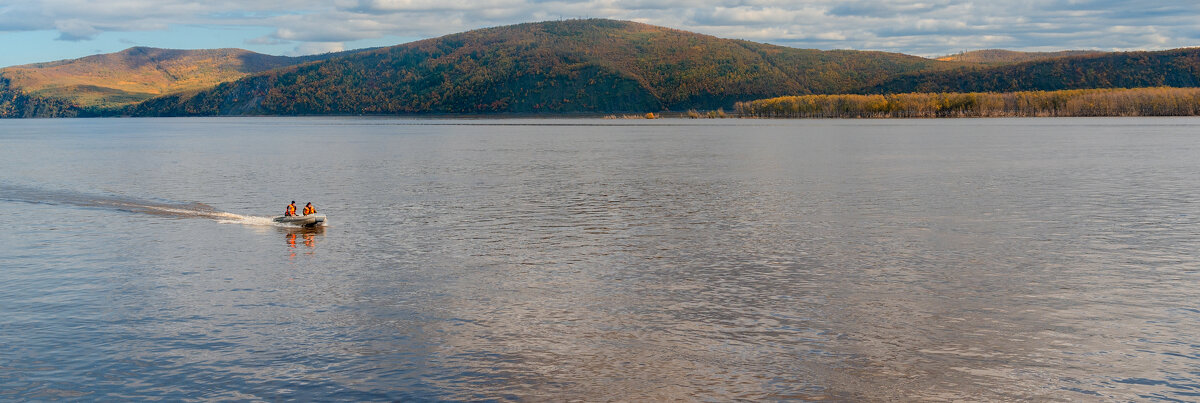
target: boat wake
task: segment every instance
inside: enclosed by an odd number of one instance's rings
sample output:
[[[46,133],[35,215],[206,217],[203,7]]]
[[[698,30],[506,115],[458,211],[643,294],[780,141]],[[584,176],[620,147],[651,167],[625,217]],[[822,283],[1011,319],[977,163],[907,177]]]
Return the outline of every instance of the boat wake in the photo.
[[[213,220],[219,223],[279,227],[292,227],[292,225],[273,222],[271,217],[245,215],[222,211],[203,203],[146,200],[123,196],[91,194],[67,190],[48,189],[24,186],[0,184],[0,202],[20,202],[38,204],[72,206],[178,218],[196,218]]]
[[[295,225],[274,222],[272,217],[245,215],[223,212],[216,219],[218,223],[230,224],[236,224],[258,226],[288,227],[292,227]]]

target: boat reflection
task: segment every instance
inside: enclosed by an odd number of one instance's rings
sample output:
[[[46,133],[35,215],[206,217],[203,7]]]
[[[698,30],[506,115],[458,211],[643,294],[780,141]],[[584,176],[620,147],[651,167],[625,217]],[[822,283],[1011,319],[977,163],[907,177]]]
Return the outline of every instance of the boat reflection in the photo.
[[[280,229],[284,234],[286,245],[290,248],[296,248],[298,237],[305,247],[314,248],[317,242],[318,235],[323,236],[325,231],[323,226],[316,227],[292,228],[286,228]]]

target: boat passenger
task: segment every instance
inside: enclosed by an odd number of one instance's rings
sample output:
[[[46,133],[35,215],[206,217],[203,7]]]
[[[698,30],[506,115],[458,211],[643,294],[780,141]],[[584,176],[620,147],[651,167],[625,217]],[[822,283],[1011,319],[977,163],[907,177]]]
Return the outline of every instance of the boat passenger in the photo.
[[[306,217],[308,215],[315,214],[316,212],[315,207],[309,202],[310,203],[306,203],[306,205],[303,211],[303,213]]]
[[[296,210],[295,201],[292,201],[285,209],[285,216],[295,216],[296,214]]]

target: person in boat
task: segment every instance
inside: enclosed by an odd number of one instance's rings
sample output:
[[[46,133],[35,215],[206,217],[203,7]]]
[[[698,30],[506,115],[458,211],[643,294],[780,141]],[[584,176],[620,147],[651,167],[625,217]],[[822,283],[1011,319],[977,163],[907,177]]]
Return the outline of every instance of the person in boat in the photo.
[[[285,212],[284,216],[296,216],[296,210],[295,201],[293,201],[285,208]]]
[[[314,206],[312,206],[311,202],[307,203],[303,211],[303,215],[308,216],[306,215],[316,214],[316,211]]]

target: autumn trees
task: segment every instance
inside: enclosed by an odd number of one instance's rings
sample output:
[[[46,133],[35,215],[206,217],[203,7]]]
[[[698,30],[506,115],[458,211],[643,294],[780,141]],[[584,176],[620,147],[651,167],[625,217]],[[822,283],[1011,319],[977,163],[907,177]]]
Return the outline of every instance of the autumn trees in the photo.
[[[952,117],[1035,117],[1106,116],[1200,116],[1200,88],[1159,88],[1066,90],[1058,91],[1026,91],[1002,93],[915,93],[880,95],[812,95],[779,97],[739,103],[735,106],[739,115],[751,117],[818,118],[929,118]]]

